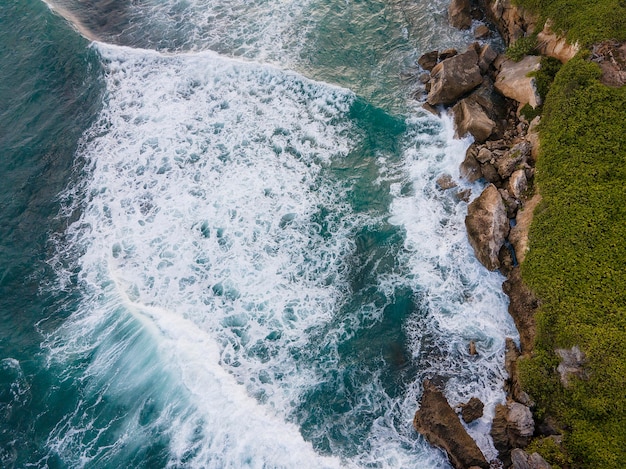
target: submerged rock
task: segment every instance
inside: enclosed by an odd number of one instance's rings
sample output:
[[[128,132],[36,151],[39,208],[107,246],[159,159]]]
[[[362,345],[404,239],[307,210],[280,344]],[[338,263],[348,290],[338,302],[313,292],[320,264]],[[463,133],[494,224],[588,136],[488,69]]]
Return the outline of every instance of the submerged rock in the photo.
[[[500,265],[498,257],[499,252],[509,232],[509,223],[505,206],[498,190],[494,185],[490,183],[480,195],[469,204],[465,223],[470,243],[474,249],[475,254],[479,261],[490,270],[497,270]]]
[[[428,442],[446,451],[452,465],[458,469],[464,469],[474,466],[481,468],[488,469],[489,465],[475,442],[469,435],[461,423],[458,416],[449,404],[441,391],[428,381],[424,381],[424,390],[421,401],[420,409],[416,412],[413,423],[415,429],[426,438]]]

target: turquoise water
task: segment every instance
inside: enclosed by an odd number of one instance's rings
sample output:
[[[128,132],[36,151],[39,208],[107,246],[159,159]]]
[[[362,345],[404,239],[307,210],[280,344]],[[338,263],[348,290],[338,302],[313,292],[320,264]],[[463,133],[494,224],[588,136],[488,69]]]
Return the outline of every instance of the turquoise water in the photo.
[[[467,204],[436,188],[435,179],[444,172],[455,176],[469,141],[452,139],[451,121],[423,114],[415,100],[415,58],[429,49],[465,44],[471,35],[447,27],[444,2],[210,1],[56,1],[14,0],[0,5],[0,103],[0,208],[0,466],[5,467],[417,467],[448,467],[444,456],[413,432],[411,422],[425,376],[440,379],[453,405],[477,395],[487,403],[487,415],[468,428],[489,458],[496,454],[486,434],[494,405],[502,399],[504,337],[515,334],[500,287],[500,274],[486,272],[473,257],[462,226]],[[468,341],[477,341],[479,357],[468,356]]]

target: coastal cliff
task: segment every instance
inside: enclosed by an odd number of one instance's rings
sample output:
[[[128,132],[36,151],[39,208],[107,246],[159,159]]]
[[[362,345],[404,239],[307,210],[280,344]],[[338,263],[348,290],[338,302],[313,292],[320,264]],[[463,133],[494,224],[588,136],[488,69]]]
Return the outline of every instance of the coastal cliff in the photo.
[[[445,64],[432,74],[427,107],[439,104],[451,106],[458,135],[472,134],[475,140],[460,168],[461,176],[473,181],[482,178],[491,184],[468,206],[467,234],[479,260],[490,270],[499,269],[507,278],[502,287],[510,299],[509,311],[520,333],[520,349],[511,341],[507,341],[506,366],[509,377],[506,383],[507,403],[497,407],[491,435],[505,468],[586,467],[618,468],[624,464],[626,416],[623,392],[624,374],[619,372],[626,364],[624,325],[626,321],[626,300],[615,290],[624,291],[626,251],[622,239],[626,218],[623,208],[626,194],[622,189],[626,174],[626,144],[623,125],[626,120],[626,26],[626,7],[616,6],[612,36],[602,28],[599,36],[571,18],[550,19],[551,8],[543,9],[534,1],[480,0],[475,4],[453,0],[448,13],[454,26],[468,23],[459,17],[477,7],[496,26],[508,46],[509,58],[497,57],[479,67],[485,77],[478,93],[476,84],[458,95],[456,103],[435,98],[446,93],[437,84]],[[497,93],[508,99],[503,108],[506,118],[499,120],[488,110],[494,99],[478,100],[486,80],[491,80]],[[480,57],[485,49],[472,45]],[[601,11],[610,2],[600,2]]]

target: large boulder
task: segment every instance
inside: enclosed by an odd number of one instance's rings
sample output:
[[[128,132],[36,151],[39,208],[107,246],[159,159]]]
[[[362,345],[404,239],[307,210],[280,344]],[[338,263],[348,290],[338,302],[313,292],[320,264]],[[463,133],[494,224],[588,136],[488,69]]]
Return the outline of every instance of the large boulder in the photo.
[[[530,142],[524,140],[516,144],[499,157],[495,159],[495,166],[501,178],[505,179],[510,177],[516,169],[517,169],[525,163],[531,155],[532,146]]]
[[[500,66],[495,82],[495,86],[498,91],[505,96],[519,102],[522,105],[527,103],[534,108],[541,104],[541,98],[537,90],[535,78],[528,75],[540,69],[540,64],[541,58],[537,56],[526,56],[521,61],[517,62],[507,59],[503,60]]]
[[[470,0],[452,0],[449,5],[448,12],[449,21],[452,26],[464,30],[470,28],[472,21]]]
[[[561,381],[564,387],[569,387],[571,378],[574,377],[580,379],[587,379],[587,371],[585,370],[586,358],[584,352],[582,352],[578,346],[574,346],[570,349],[555,349],[557,355],[562,359],[557,368],[560,375]]]
[[[452,109],[454,117],[455,128],[457,137],[462,137],[469,133],[473,136],[476,142],[481,143],[485,142],[496,129],[496,123],[491,120],[481,105],[471,98],[467,98],[458,102]]]
[[[440,104],[449,105],[455,102],[460,98],[481,84],[483,80],[478,63],[478,55],[474,49],[471,49],[466,52],[446,59],[437,64],[431,71],[431,88],[427,98],[427,102],[432,105],[436,105]]]
[[[497,270],[500,265],[498,257],[499,252],[509,232],[509,222],[505,205],[498,190],[493,184],[489,184],[481,194],[481,195],[469,204],[465,223],[470,243],[478,260],[490,270]]]
[[[484,404],[477,397],[473,397],[466,403],[460,405],[461,411],[461,416],[464,422],[468,424],[482,417],[484,409]]]
[[[573,45],[569,44],[563,36],[559,36],[551,30],[552,22],[547,20],[542,31],[538,33],[537,37],[538,45],[537,49],[542,55],[546,55],[557,59],[564,63],[565,63],[575,56],[578,52],[580,48],[578,43]]]
[[[476,156],[478,152],[478,148],[476,144],[473,144],[468,147],[464,161],[461,164],[459,168],[460,176],[464,179],[471,183],[473,183],[480,179],[483,175],[481,170],[481,166],[477,160],[476,161]]]
[[[514,0],[478,0],[478,3],[491,21],[497,26],[506,43],[511,43],[533,31],[536,25],[538,17],[534,14],[525,9],[514,4]]]
[[[434,68],[438,61],[439,53],[436,49],[435,51],[428,52],[424,54],[419,57],[417,63],[425,70],[430,71]]]
[[[526,447],[530,441],[534,432],[534,422],[532,413],[528,407],[517,402],[510,401],[506,405],[498,404],[495,410],[495,415],[492,424],[491,434],[494,445],[499,454],[499,458],[503,463],[505,467],[511,466],[511,453],[512,449]]]
[[[441,391],[428,381],[425,381],[420,408],[415,415],[413,423],[415,430],[423,435],[429,443],[446,451],[453,467],[460,469],[465,469],[473,466],[488,469],[489,465],[475,442],[469,435],[461,423],[458,416],[449,404]]]

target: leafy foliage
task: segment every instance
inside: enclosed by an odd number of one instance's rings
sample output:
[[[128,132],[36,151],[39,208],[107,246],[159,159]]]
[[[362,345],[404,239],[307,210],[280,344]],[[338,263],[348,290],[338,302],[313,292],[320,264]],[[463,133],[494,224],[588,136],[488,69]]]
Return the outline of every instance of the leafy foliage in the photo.
[[[508,58],[516,62],[520,61],[522,59],[527,55],[529,55],[535,51],[538,45],[537,38],[537,34],[533,34],[529,36],[522,37],[517,40],[512,44],[507,47],[505,54]]]
[[[560,68],[547,96],[541,128],[541,154],[538,161],[536,178],[543,200],[536,211],[529,237],[531,249],[522,267],[523,278],[543,302],[538,315],[538,334],[534,357],[521,363],[522,380],[541,407],[560,418],[569,429],[564,442],[575,467],[618,468],[626,459],[626,306],[626,168],[626,88],[609,88],[599,82],[600,68],[579,55]],[[587,380],[574,379],[567,389],[560,385],[556,371],[558,360],[554,352],[555,348],[568,348],[578,344],[587,356]]]

